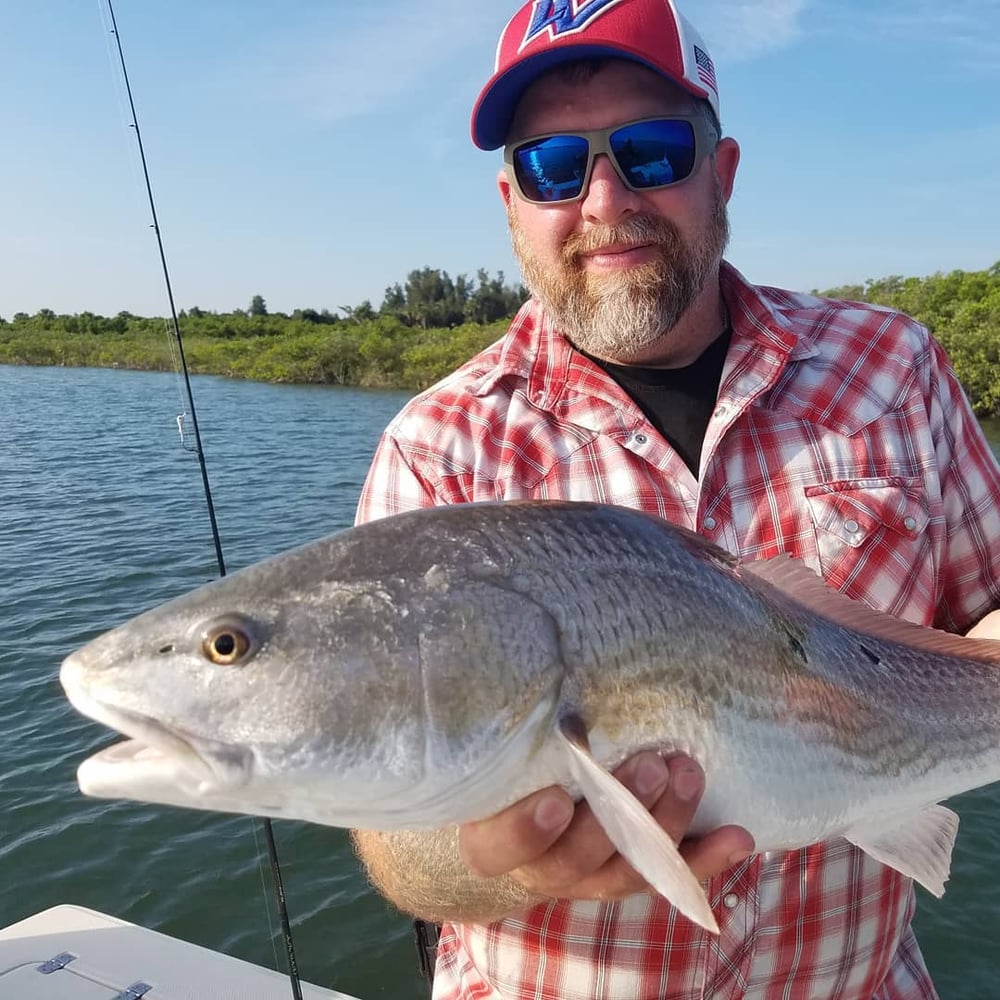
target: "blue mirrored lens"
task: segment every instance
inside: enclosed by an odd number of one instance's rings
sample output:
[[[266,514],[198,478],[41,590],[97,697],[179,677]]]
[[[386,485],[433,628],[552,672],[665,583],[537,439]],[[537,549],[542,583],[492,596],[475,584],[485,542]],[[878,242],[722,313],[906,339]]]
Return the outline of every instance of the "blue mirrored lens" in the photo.
[[[587,167],[589,143],[586,139],[578,136],[557,135],[523,145],[516,150],[513,157],[513,163],[518,182],[526,196],[533,201],[554,202],[575,198],[580,194]]]
[[[667,185],[686,179],[694,168],[696,148],[695,137],[691,124],[685,121],[655,120],[626,125],[610,135],[609,143],[620,168],[632,186],[641,189]]]

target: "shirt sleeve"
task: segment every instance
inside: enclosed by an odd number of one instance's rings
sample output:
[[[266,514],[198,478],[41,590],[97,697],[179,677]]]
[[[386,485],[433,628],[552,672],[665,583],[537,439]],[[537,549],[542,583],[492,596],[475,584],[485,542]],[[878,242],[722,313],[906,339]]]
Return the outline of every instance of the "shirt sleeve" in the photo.
[[[410,510],[437,505],[441,502],[432,486],[421,478],[405,460],[395,439],[386,431],[380,440],[362,488],[354,524],[359,524],[398,514]]]
[[[940,570],[941,596],[934,625],[951,631],[964,632],[989,611],[1000,607],[1000,467],[942,348],[932,340],[930,426],[935,446],[948,534],[944,560]]]

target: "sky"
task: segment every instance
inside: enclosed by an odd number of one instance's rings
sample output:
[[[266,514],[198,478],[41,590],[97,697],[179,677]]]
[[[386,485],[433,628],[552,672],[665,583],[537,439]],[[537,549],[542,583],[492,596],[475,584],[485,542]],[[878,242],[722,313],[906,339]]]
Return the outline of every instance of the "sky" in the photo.
[[[133,92],[177,308],[244,309],[260,293],[271,311],[380,304],[386,287],[425,266],[474,277],[479,268],[518,280],[495,178],[502,154],[478,151],[469,138],[469,110],[492,68],[497,36],[517,5],[512,0],[112,0]],[[730,210],[734,236],[727,257],[752,281],[808,290],[882,277],[989,268],[1000,256],[1000,0],[680,0],[680,7],[703,34],[716,63],[724,131],[742,144],[742,161]],[[0,0],[0,316],[36,311],[167,314],[167,299],[106,0]]]

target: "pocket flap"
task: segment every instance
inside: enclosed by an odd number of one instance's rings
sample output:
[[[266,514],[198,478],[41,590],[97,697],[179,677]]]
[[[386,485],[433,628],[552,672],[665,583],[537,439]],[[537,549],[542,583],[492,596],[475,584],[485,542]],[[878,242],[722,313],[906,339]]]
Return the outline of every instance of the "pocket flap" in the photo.
[[[929,520],[929,508],[920,481],[900,478],[880,478],[876,479],[842,481],[806,486],[805,494],[816,528],[840,539],[846,544],[856,548],[877,531],[885,528],[903,537],[916,537],[924,531]]]

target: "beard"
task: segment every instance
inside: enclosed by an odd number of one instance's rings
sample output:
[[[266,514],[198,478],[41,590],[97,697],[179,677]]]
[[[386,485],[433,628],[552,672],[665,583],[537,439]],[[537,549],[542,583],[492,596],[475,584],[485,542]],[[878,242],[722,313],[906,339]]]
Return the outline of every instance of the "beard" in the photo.
[[[513,249],[528,288],[561,333],[581,351],[608,360],[629,364],[647,353],[652,346],[669,334],[716,273],[730,235],[726,205],[720,185],[716,180],[712,213],[702,230],[689,243],[674,223],[660,216],[646,214],[634,216],[617,225],[594,228],[570,235],[564,242],[556,265],[540,260],[519,225],[512,206],[507,207]],[[645,264],[605,276],[587,272],[579,263],[582,255],[613,244],[651,244],[656,250],[656,258]]]

